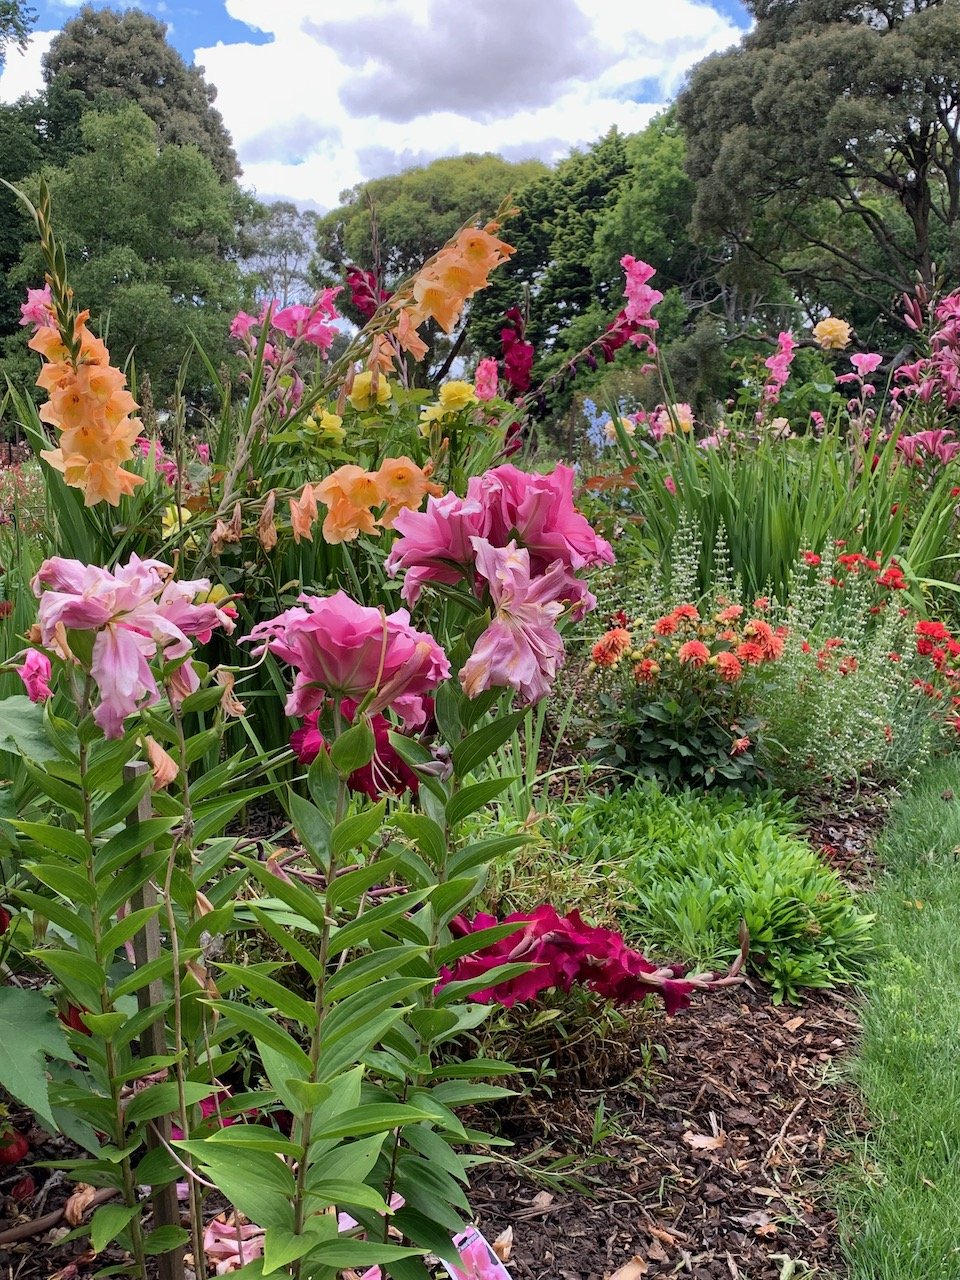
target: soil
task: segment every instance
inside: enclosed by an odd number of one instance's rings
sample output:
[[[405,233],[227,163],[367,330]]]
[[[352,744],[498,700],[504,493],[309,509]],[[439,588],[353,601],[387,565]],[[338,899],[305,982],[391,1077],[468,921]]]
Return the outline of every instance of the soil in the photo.
[[[651,1013],[625,1027],[622,1042],[597,1071],[552,1082],[552,1096],[536,1090],[479,1119],[477,1127],[510,1139],[509,1162],[493,1162],[474,1170],[471,1193],[477,1223],[490,1242],[513,1229],[507,1268],[517,1280],[605,1280],[624,1268],[617,1280],[680,1275],[715,1280],[772,1280],[813,1275],[825,1280],[843,1275],[836,1225],[828,1194],[831,1172],[865,1125],[843,1065],[858,1036],[855,1003],[845,992],[814,993],[800,1006],[775,1007],[762,983],[695,997],[693,1007],[673,1019]],[[809,818],[809,836],[848,882],[861,886],[872,878],[871,842],[883,818],[883,805],[862,800],[857,811],[834,805]],[[0,1268],[9,1280],[85,1280],[112,1258],[90,1259],[81,1242],[58,1249],[62,1226],[0,1250]],[[69,1189],[59,1174],[25,1166],[0,1172],[0,1236],[9,1225],[38,1217],[63,1204]],[[64,1141],[33,1132],[31,1160],[65,1158]],[[29,1173],[35,1180],[35,1194],[16,1183]],[[27,1118],[13,1115],[15,1126],[28,1132]]]

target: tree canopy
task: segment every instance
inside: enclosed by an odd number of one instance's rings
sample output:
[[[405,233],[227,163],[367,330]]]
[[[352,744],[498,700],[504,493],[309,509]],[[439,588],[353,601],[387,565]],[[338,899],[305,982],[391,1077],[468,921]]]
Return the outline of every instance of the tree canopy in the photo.
[[[21,49],[25,48],[31,28],[36,19],[36,12],[23,0],[0,0],[0,68],[3,64],[6,48],[11,44]]]
[[[160,146],[194,144],[208,159],[221,179],[227,182],[241,173],[231,139],[219,112],[213,106],[217,90],[205,80],[202,66],[188,66],[166,38],[166,26],[154,17],[133,8],[120,13],[87,5],[57,34],[43,60],[45,81],[80,91],[92,104],[103,98],[136,103],[156,125]]]
[[[76,295],[102,325],[115,361],[121,363],[133,354],[141,368],[149,369],[158,397],[169,392],[194,333],[215,362],[226,356],[228,323],[243,298],[239,266],[229,258],[237,238],[238,190],[222,183],[208,158],[195,145],[158,147],[157,127],[138,106],[128,103],[84,114],[81,124],[83,149],[61,166],[44,166],[42,171],[50,188],[58,237],[64,246]],[[31,237],[9,279],[20,295],[43,280],[43,267],[39,247]],[[193,377],[205,381],[198,362]],[[23,183],[32,194],[35,177]]]
[[[687,137],[689,171],[697,186],[694,223],[700,234],[723,233],[737,249],[784,265],[799,292],[849,286],[874,309],[890,311],[896,295],[919,277],[930,284],[936,267],[953,276],[960,260],[960,8],[954,0],[891,0],[871,5],[859,0],[749,0],[757,25],[734,49],[708,58],[695,69],[677,107]]]

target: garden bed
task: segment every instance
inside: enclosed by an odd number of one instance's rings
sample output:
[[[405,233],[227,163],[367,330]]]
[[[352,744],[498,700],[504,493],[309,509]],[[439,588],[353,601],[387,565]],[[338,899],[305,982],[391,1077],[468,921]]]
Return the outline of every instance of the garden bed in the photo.
[[[636,1258],[634,1276],[748,1277],[755,1280],[805,1273],[802,1265],[828,1273],[840,1264],[835,1218],[824,1192],[824,1176],[841,1157],[837,1135],[855,1133],[861,1126],[856,1100],[837,1067],[856,1037],[857,1019],[846,999],[833,993],[816,994],[800,1007],[773,1007],[766,991],[752,984],[730,993],[709,998],[675,1020],[650,1021],[636,1047],[638,1060],[647,1041],[664,1047],[667,1063],[639,1070],[606,1092],[604,1104],[609,1136],[591,1146],[600,1091],[585,1093],[565,1103],[542,1098],[531,1104],[526,1122],[514,1115],[508,1135],[517,1143],[512,1155],[518,1159],[554,1141],[553,1157],[575,1150],[603,1158],[603,1163],[584,1171],[592,1184],[589,1196],[563,1190],[543,1192],[502,1164],[477,1172],[471,1194],[481,1227],[491,1240],[512,1225],[515,1239],[509,1266],[520,1280],[552,1276],[581,1280],[599,1280]],[[788,1257],[797,1265],[794,1273],[784,1266]]]

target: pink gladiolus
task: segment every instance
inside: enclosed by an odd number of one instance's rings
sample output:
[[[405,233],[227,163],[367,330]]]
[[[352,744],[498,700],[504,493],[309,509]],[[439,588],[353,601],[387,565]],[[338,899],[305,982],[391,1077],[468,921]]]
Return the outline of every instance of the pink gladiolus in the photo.
[[[217,626],[230,633],[235,624],[227,612],[213,604],[193,604],[193,600],[211,589],[208,579],[174,583],[170,566],[155,560],[144,561],[133,555],[129,563],[112,571],[57,557],[44,561],[31,585],[38,599],[41,640],[45,646],[59,652],[58,624],[69,630],[96,631],[90,672],[101,697],[93,717],[109,739],[122,736],[124,719],[143,707],[155,704],[161,696],[148,661],[158,657],[167,662],[185,658],[171,678],[173,698],[197,688],[197,677],[190,660],[191,636],[207,640]]]
[[[198,458],[202,465],[209,465],[211,456],[210,445],[207,443],[200,443],[197,447],[197,452]]]
[[[862,379],[877,369],[882,363],[882,356],[879,354],[855,354],[850,357],[850,361],[858,376]]]
[[[655,273],[655,269],[648,264],[629,255],[624,255],[619,262],[626,274],[625,293],[628,302],[623,313],[626,324],[630,326],[629,339],[636,346],[648,348],[653,355],[657,350],[650,333],[659,329],[659,323],[651,314],[653,307],[663,300],[663,293],[648,286],[648,282]]]
[[[229,334],[232,338],[243,341],[247,339],[250,329],[259,322],[257,318],[242,311],[237,313],[233,319],[229,328]]]
[[[287,716],[304,716],[320,707],[326,695],[361,703],[371,690],[377,693],[367,712],[372,716],[390,706],[410,729],[423,724],[426,718],[425,698],[451,673],[448,659],[431,635],[411,628],[408,611],[402,609],[388,615],[379,609],[362,606],[340,591],[324,599],[301,594],[298,605],[255,627],[246,639],[260,642],[254,652],[258,655],[268,650],[298,671],[286,705]]]
[[[792,334],[788,331],[781,331],[778,336],[778,344],[776,352],[765,360],[764,365],[771,372],[763,391],[763,401],[768,404],[774,404],[778,401],[781,390],[788,380],[796,344]]]
[[[545,574],[531,581],[531,561],[529,552],[512,543],[505,548],[495,548],[487,540],[474,538],[477,573],[486,579],[494,610],[494,619],[478,640],[460,674],[461,684],[468,697],[473,698],[483,691],[495,687],[510,687],[517,691],[526,703],[536,702],[550,692],[557,671],[564,661],[563,643],[554,623],[565,609],[561,599],[569,580],[561,561],[556,561]]]
[[[474,387],[477,398],[482,402],[486,402],[496,397],[499,385],[498,363],[493,357],[487,357],[480,361],[476,370]]]
[[[921,432],[914,435],[913,439],[920,448],[930,457],[944,465],[960,452],[960,442],[954,442],[952,438],[954,434],[951,430],[940,429]]]
[[[664,488],[673,496],[675,496],[677,492],[677,486],[672,476],[668,475],[664,479]]]
[[[20,306],[21,318],[19,322],[21,326],[32,325],[36,329],[52,324],[54,315],[52,302],[51,287],[46,283],[42,289],[27,289],[27,301]]]
[[[45,701],[52,696],[49,683],[52,675],[52,668],[49,658],[35,649],[29,649],[26,654],[23,663],[15,668],[20,676],[30,700],[36,703]]]

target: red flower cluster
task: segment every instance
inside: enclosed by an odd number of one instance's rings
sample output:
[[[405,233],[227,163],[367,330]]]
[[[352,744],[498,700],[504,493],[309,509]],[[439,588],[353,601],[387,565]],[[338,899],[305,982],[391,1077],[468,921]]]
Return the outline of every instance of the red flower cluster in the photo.
[[[511,307],[505,313],[505,323],[501,330],[501,342],[503,357],[503,378],[519,395],[530,389],[532,367],[535,354],[533,344],[524,340],[525,321],[518,307]]]
[[[374,273],[363,269],[355,265],[351,265],[346,268],[344,279],[350,290],[352,304],[365,318],[370,319],[376,312],[380,304],[390,299],[392,293],[379,287]]]
[[[585,924],[576,910],[561,918],[553,907],[546,904],[529,913],[513,913],[502,922],[481,912],[471,922],[461,915],[451,922],[451,930],[458,938],[505,923],[523,925],[515,933],[457,962],[456,970],[442,969],[438,990],[451,981],[474,980],[507,963],[526,963],[534,966],[520,976],[475,992],[471,999],[484,1004],[495,1002],[507,1007],[533,1000],[540,992],[553,988],[566,992],[577,982],[598,995],[622,1005],[635,1003],[652,994],[660,996],[670,1017],[690,1004],[691,991],[731,984],[737,980],[738,964],[723,978],[712,974],[683,979],[683,965],[656,966],[627,944],[618,932]]]
[[[371,761],[350,775],[347,784],[350,790],[367,795],[375,802],[387,794],[399,795],[409,790],[416,795],[420,781],[390,743],[389,734],[398,728],[381,714],[375,714],[370,721],[375,740],[375,751]],[[309,766],[327,744],[318,726],[319,712],[312,712],[305,716],[302,726],[291,735],[290,744],[300,762]],[[346,698],[341,704],[341,713],[347,723],[351,723],[358,704]],[[428,721],[432,714],[432,700],[425,699]]]

